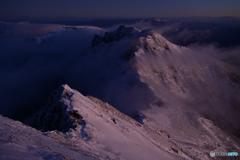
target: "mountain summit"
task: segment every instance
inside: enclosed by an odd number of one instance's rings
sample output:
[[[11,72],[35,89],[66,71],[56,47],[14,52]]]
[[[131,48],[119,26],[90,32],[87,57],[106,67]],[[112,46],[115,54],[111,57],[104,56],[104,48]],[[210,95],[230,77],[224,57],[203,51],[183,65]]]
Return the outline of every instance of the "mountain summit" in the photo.
[[[93,41],[92,40],[92,45],[93,47],[97,46],[102,43],[110,43],[116,41],[118,41],[125,37],[129,37],[137,34],[140,32],[138,30],[132,27],[125,27],[124,25],[120,25],[118,29],[114,31],[109,33],[110,32],[105,32],[104,36],[101,36],[95,35]]]

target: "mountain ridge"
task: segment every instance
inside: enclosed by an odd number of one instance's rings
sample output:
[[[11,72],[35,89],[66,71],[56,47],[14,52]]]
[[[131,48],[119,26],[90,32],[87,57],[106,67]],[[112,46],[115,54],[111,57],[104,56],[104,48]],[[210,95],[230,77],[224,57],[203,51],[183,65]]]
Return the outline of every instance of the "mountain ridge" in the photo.
[[[212,150],[217,151],[228,150],[240,150],[238,139],[223,131],[219,128],[210,120],[199,117],[198,120],[201,127],[197,129],[202,144],[198,141],[194,140],[190,137],[186,141],[182,136],[181,140],[174,135],[170,130],[166,130],[159,124],[156,129],[151,123],[155,123],[153,119],[154,114],[150,115],[144,115],[144,124],[139,123],[130,117],[120,112],[107,103],[91,96],[87,97],[77,91],[72,89],[67,85],[61,85],[49,98],[49,102],[36,116],[33,122],[38,129],[42,129],[40,121],[44,121],[52,127],[41,131],[35,129],[18,122],[0,116],[1,121],[0,126],[0,130],[1,150],[5,151],[1,157],[8,159],[18,159],[24,155],[27,159],[40,159],[48,157],[55,159],[63,158],[68,159],[131,159],[133,158],[142,159],[150,158],[155,159],[211,159],[209,154]],[[20,152],[16,152],[13,154],[9,154],[2,148],[11,145],[13,150],[19,150],[19,147],[26,148],[31,148],[31,151],[25,149]],[[51,118],[59,119],[57,117],[63,113],[68,114],[70,119],[66,121],[71,123],[63,123],[60,121],[55,121]],[[58,122],[62,128],[55,127]],[[77,125],[73,127],[72,122]],[[50,104],[56,105],[53,108]],[[64,131],[64,127],[69,129]],[[57,105],[60,103],[64,105]],[[30,156],[25,156],[27,154]]]

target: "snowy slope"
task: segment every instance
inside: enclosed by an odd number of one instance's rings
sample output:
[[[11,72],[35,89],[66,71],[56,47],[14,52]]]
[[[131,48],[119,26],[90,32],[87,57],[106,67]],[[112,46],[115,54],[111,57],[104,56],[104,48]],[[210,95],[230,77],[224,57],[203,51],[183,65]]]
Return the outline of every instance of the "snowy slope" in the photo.
[[[41,132],[35,129],[25,125],[20,122],[9,119],[5,117],[0,116],[1,121],[0,124],[0,160],[14,160],[23,159],[30,160],[37,159],[35,160],[52,159],[96,159],[99,157],[96,155],[94,155],[76,147],[74,149],[70,149],[59,141],[55,142],[53,138],[46,136]]]
[[[61,136],[68,138],[68,143],[72,143],[87,151],[102,157],[108,157],[111,159],[119,158],[120,159],[173,159],[174,157],[178,157],[170,148],[166,139],[159,134],[156,139],[150,136],[152,132],[148,133],[146,128],[131,118],[118,111],[107,103],[105,103],[93,97],[85,97],[77,91],[72,89],[68,85],[63,85],[49,98],[53,100],[44,109],[40,114],[35,117],[34,126],[39,129],[48,130],[57,130],[62,131],[66,134]],[[47,132],[48,136],[52,137],[56,139],[56,132]],[[61,129],[64,127],[69,129]],[[167,147],[170,151],[166,150]],[[163,145],[164,142],[166,146]]]
[[[168,124],[166,129],[168,128],[174,132],[181,129],[183,133],[180,139],[184,137],[196,139],[199,135],[199,117],[203,117],[212,120],[220,127],[238,136],[239,129],[238,116],[240,112],[240,108],[238,107],[240,103],[239,97],[240,93],[238,77],[234,76],[238,80],[234,80],[233,75],[240,75],[240,70],[238,68],[217,60],[207,55],[196,53],[186,48],[182,48],[168,43],[170,50],[155,51],[156,40],[150,39],[143,37],[143,43],[148,44],[149,52],[144,49],[140,49],[135,53],[136,55],[135,60],[136,70],[142,83],[146,84],[147,86],[152,92],[155,98],[149,105],[152,110],[144,109],[141,111],[156,121],[156,123],[161,124],[163,118],[167,119]],[[159,40],[159,35],[153,35],[158,38]],[[154,117],[151,113],[158,115]],[[197,134],[193,134],[195,129]],[[161,46],[158,43],[157,46]]]
[[[164,159],[172,159],[179,157],[168,145],[168,141],[162,136],[155,133],[153,134],[146,128],[131,118],[118,111],[110,105],[99,100],[93,97],[86,97],[66,85],[61,86],[51,95],[49,104],[36,117],[33,122],[35,127],[41,129],[50,130],[47,132],[41,132],[25,125],[20,122],[17,122],[1,116],[1,134],[0,132],[1,140],[1,159],[93,159]],[[56,126],[66,127],[68,129],[64,131]],[[63,121],[58,119],[59,115]],[[154,134],[154,138],[150,136]],[[12,151],[16,151],[12,155]]]

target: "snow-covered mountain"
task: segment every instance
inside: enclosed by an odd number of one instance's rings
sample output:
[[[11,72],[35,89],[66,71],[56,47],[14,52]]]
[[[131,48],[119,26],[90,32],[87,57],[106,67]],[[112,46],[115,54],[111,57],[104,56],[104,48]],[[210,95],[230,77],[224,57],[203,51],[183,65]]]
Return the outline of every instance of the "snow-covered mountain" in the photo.
[[[20,146],[25,148],[24,155],[27,148],[34,148],[31,153],[43,158],[43,153],[51,151],[51,155],[59,155],[75,159],[91,158],[96,159],[210,159],[209,151],[224,152],[232,152],[240,150],[239,142],[239,124],[240,102],[239,98],[240,92],[240,71],[237,67],[218,60],[208,55],[196,52],[185,47],[174,45],[159,34],[149,29],[141,31],[132,27],[121,26],[116,29],[104,33],[103,29],[91,27],[83,27],[75,29],[60,29],[45,36],[32,38],[30,39],[42,45],[49,45],[58,38],[79,33],[90,32],[92,36],[82,44],[77,45],[84,50],[64,57],[68,63],[62,79],[77,90],[72,89],[67,85],[62,85],[50,96],[48,104],[37,113],[31,125],[43,132],[27,127],[20,123],[1,117],[4,121],[1,125],[1,137],[4,145],[8,145],[6,138],[12,135],[10,129],[4,131],[7,127],[17,123],[15,130],[24,130],[24,136],[11,141],[14,145],[24,141]],[[49,140],[43,141],[38,139],[27,142],[23,140],[26,133],[33,133]],[[64,152],[53,147],[56,144],[66,149]],[[40,144],[44,146],[39,150],[35,148]],[[69,37],[66,42],[71,43]],[[76,36],[72,41],[76,41]],[[69,57],[74,54],[74,58]],[[79,154],[80,158],[76,158]]]

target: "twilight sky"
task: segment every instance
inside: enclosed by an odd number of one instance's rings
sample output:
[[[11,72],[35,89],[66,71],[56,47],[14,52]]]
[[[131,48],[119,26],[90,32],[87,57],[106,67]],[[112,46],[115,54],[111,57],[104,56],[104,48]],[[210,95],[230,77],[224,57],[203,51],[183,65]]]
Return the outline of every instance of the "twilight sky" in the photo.
[[[173,0],[0,0],[0,19],[34,18],[59,18],[63,17],[68,18],[98,18],[119,17],[124,18],[139,17],[179,17],[202,16],[211,16],[215,17],[226,16],[233,16],[240,17],[240,0]]]

